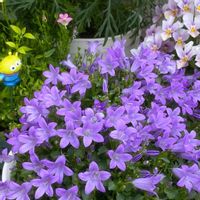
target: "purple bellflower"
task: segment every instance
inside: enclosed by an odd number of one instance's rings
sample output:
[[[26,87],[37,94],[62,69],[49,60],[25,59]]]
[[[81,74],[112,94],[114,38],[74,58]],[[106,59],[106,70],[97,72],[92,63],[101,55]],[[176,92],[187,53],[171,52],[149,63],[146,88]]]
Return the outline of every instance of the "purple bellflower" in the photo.
[[[53,122],[52,122],[48,124],[45,120],[45,119],[42,118],[38,123],[39,127],[39,128],[36,129],[35,134],[39,141],[42,143],[45,141],[48,142],[49,138],[50,138],[56,135],[56,131],[55,128],[57,125],[57,123]]]
[[[52,162],[48,160],[45,160],[45,164],[48,168],[48,171],[56,177],[57,182],[61,184],[63,180],[64,175],[68,176],[72,176],[73,175],[73,171],[65,165],[66,161],[66,159],[64,155],[62,155],[58,157],[55,162]]]
[[[8,153],[8,149],[3,149],[0,155],[0,163],[5,162],[12,162],[14,159],[14,155],[9,155]]]
[[[135,187],[140,189],[143,190],[144,190],[153,194],[157,195],[155,191],[156,187],[156,185],[160,182],[161,182],[164,177],[164,175],[162,174],[158,174],[150,177],[142,178],[140,178],[136,179],[132,182]]]
[[[196,163],[194,164],[190,167],[186,165],[182,165],[181,168],[175,168],[173,169],[173,173],[180,179],[177,184],[180,187],[186,187],[189,192],[193,189],[197,191],[198,192],[200,192],[200,188],[199,184],[200,178],[200,170]]]
[[[72,187],[67,190],[66,190],[62,188],[58,188],[56,189],[56,193],[60,198],[57,200],[82,200],[77,196],[78,194],[78,187],[76,186],[74,186]]]
[[[57,85],[58,81],[59,73],[59,67],[54,68],[52,65],[49,65],[49,71],[47,71],[43,72],[43,74],[47,79],[45,80],[45,84],[53,83],[51,84],[56,85]]]
[[[60,138],[61,136],[60,147],[62,148],[64,148],[67,147],[70,143],[74,148],[78,149],[80,144],[78,137],[79,136],[75,133],[74,124],[70,122],[68,122],[66,129],[61,129],[57,130],[57,133]]]
[[[30,171],[34,171],[39,175],[42,169],[44,169],[45,165],[45,160],[40,160],[36,154],[34,153],[36,152],[32,152],[28,153],[30,154],[30,161],[32,162],[25,162],[22,164],[23,168]]]
[[[110,178],[111,174],[109,172],[105,171],[100,171],[98,166],[96,162],[92,161],[94,162],[91,162],[89,167],[89,171],[88,171],[81,173],[78,174],[79,179],[81,179],[83,181],[87,182],[85,188],[85,192],[86,194],[90,194],[95,188],[100,191],[103,192],[105,192],[105,189],[103,185],[102,181],[105,181]]]
[[[94,141],[98,143],[100,143],[104,142],[104,137],[100,134],[99,133],[102,129],[102,124],[98,124],[92,125],[88,124],[84,124],[83,127],[80,127],[75,130],[75,132],[78,136],[82,136],[83,138],[83,143],[85,147],[89,147],[91,145],[92,141]]]
[[[109,149],[108,154],[111,160],[110,163],[110,169],[115,169],[113,168],[118,167],[121,171],[125,171],[126,169],[126,167],[125,162],[130,161],[132,158],[133,157],[129,154],[124,152],[124,148],[123,145],[119,145],[117,149],[115,150],[117,151],[110,150]]]
[[[41,177],[37,179],[33,179],[31,182],[33,186],[37,187],[37,189],[35,193],[35,199],[39,199],[40,198],[45,194],[46,194],[50,197],[53,197],[53,191],[52,184],[56,182],[57,181],[57,177],[53,176],[50,172],[45,170],[41,170],[40,176]]]
[[[32,184],[28,182],[23,183],[22,185],[18,185],[17,183],[11,182],[10,181],[9,186],[10,192],[9,190],[7,198],[9,199],[24,200],[30,200],[29,196],[28,195],[28,194],[32,187]]]

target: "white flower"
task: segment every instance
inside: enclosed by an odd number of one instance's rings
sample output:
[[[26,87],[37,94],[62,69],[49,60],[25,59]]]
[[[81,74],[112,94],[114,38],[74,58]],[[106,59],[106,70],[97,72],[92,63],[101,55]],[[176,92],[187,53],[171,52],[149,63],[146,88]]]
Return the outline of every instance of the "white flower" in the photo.
[[[188,29],[188,33],[194,38],[198,36],[199,34],[198,28],[199,30],[200,28],[200,15],[196,15],[195,17],[192,13],[186,13],[188,14],[184,14],[183,19],[184,24],[187,28]]]
[[[180,60],[177,61],[177,68],[180,69],[187,66],[188,63],[195,54],[196,47],[195,49],[193,45],[194,43],[192,41],[188,43],[183,46],[176,46],[176,50],[177,54],[180,59]]]

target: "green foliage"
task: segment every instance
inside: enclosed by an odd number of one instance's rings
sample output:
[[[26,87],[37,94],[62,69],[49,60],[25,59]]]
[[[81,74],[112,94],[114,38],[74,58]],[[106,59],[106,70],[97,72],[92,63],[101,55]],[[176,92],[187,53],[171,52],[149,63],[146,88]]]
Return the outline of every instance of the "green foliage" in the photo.
[[[85,0],[81,1],[77,1],[79,4],[77,14],[75,18],[76,24],[78,28],[78,32],[83,33],[82,36],[88,36],[88,33],[96,37],[105,37],[105,42],[109,36],[113,37],[118,34],[125,33],[131,30],[133,31],[133,35],[137,36],[140,29],[145,27],[151,23],[152,16],[155,6],[158,2],[162,2],[162,0],[157,1],[157,0],[114,0],[94,0],[96,1],[90,0]]]
[[[11,29],[17,34],[12,35],[14,40],[16,41],[12,42],[14,41],[6,41],[5,43],[15,51],[22,54],[26,54],[27,52],[33,50],[27,46],[24,46],[23,43],[25,38],[32,39],[37,39],[30,33],[26,33],[26,29],[25,27],[21,29],[17,26],[13,25],[10,25]]]
[[[43,80],[42,72],[47,70],[49,64],[56,64],[65,58],[68,52],[71,39],[72,31],[62,25],[59,25],[56,21],[60,12],[65,12],[69,13],[73,11],[73,7],[69,5],[70,4],[63,0],[44,1],[36,0],[7,0],[2,4],[2,10],[0,7],[0,43],[1,47],[0,58],[1,59],[7,55],[9,51],[18,52],[22,60],[22,68],[20,72],[21,81],[20,84],[13,88],[7,88],[1,84],[0,87],[0,102],[1,106],[0,119],[0,131],[5,132],[17,126],[20,115],[19,109],[23,102],[24,97],[32,97],[35,91],[40,88]]]
[[[0,102],[3,107],[1,110],[0,117],[0,129],[5,131],[10,128],[14,128],[13,127],[18,121],[17,119],[19,118],[18,113],[19,107],[22,103],[22,98],[23,98],[31,92],[32,92],[31,88],[33,87],[38,90],[38,87],[34,87],[34,83],[30,88],[30,85],[26,83],[22,82],[18,87],[12,88],[5,87],[2,85],[0,85]],[[5,46],[4,50],[8,52],[11,51],[18,52],[19,54],[23,54],[22,58],[23,62],[24,60],[28,55],[29,57],[29,51],[33,50],[32,49],[26,45],[27,41],[26,33],[27,35],[31,37],[28,39],[35,39],[35,38],[31,33],[27,33],[25,28],[20,29],[20,27],[14,25],[10,25],[10,29],[8,33],[7,37],[10,41],[5,41],[5,44],[9,47],[7,48],[3,43],[2,46]],[[23,81],[30,78],[28,74],[27,66],[26,69],[23,64],[22,68],[21,77]],[[23,91],[26,91],[26,94],[23,94]],[[38,82],[37,79],[36,82]]]

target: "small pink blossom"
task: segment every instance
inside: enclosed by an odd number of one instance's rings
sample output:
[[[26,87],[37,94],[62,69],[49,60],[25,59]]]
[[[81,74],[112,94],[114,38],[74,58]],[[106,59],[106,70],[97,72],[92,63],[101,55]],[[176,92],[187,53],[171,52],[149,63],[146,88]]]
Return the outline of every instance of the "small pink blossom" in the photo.
[[[66,13],[62,13],[58,15],[60,16],[59,17],[57,21],[57,22],[65,26],[67,26],[72,20],[72,18]]]

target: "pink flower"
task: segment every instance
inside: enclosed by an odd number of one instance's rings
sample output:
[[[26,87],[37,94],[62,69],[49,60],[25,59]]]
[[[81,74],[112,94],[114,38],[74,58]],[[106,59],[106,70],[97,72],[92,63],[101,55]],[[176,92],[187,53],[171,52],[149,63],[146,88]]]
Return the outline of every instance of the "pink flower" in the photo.
[[[61,14],[63,13],[59,14],[59,18],[58,18],[57,22],[65,26],[67,26],[69,23],[70,22],[72,21],[72,18],[66,13]]]

